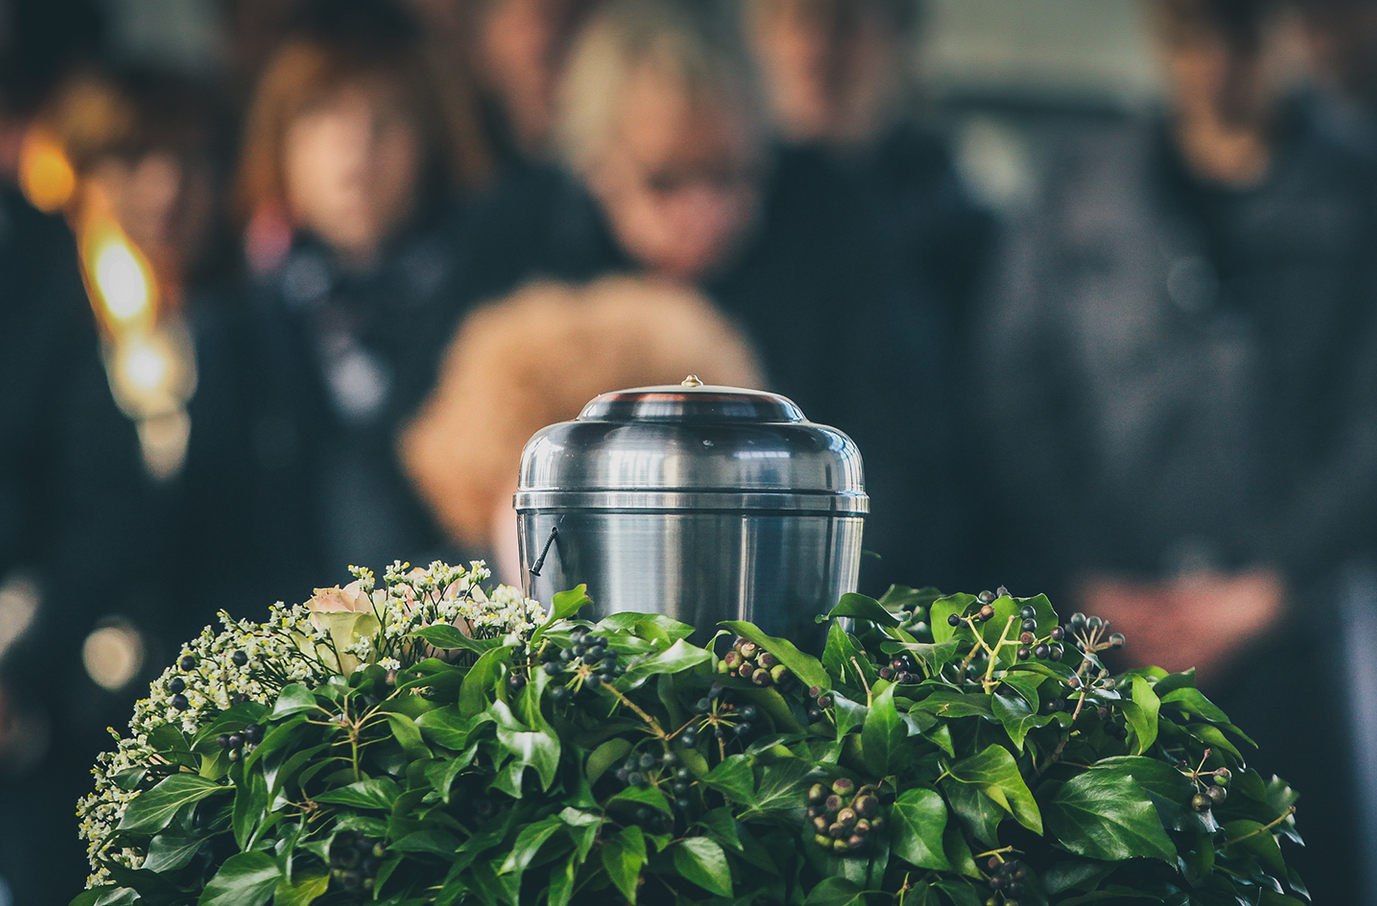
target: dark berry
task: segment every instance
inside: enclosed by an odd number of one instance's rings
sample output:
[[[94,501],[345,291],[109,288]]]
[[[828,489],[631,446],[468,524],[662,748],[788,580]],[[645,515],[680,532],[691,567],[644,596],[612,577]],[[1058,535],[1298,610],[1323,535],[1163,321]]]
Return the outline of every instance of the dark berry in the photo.
[[[1103,621],[1097,616],[1091,616],[1086,619],[1086,629],[1090,632],[1095,632],[1100,630],[1103,625]]]
[[[682,733],[680,738],[683,745],[688,748],[694,748],[698,740],[698,732],[694,729],[690,728]]]
[[[176,694],[171,697],[170,702],[173,708],[182,711],[186,710],[190,707],[188,698],[182,694]]]
[[[217,745],[222,749],[226,749],[230,748],[230,738],[228,734],[220,734],[216,739]]]
[[[1030,650],[1026,647],[1020,647],[1017,651],[1017,656],[1018,660],[1027,660],[1030,656]]]
[[[983,623],[994,617],[994,609],[991,604],[986,604],[981,607],[978,613],[979,618]]]
[[[948,622],[950,626],[955,627],[960,625],[962,621],[960,616],[953,612],[948,618]]]
[[[819,707],[824,709],[832,706],[832,699],[830,695],[822,695],[816,700]]]
[[[627,781],[631,786],[638,787],[644,787],[647,783],[645,776],[638,771],[629,772]]]
[[[996,596],[990,591],[986,590],[979,593],[977,597],[978,601],[983,604],[987,604],[994,601]]]
[[[244,737],[236,733],[234,734],[230,734],[228,740],[228,747],[231,749],[237,749],[242,748],[244,741]]]
[[[1125,636],[1121,633],[1115,633],[1110,636],[1109,640],[1110,646],[1116,649],[1122,648],[1126,641]]]
[[[672,789],[676,795],[684,795],[688,793],[690,786],[687,782],[677,780],[672,783]]]
[[[1049,646],[1050,649],[1049,654],[1051,659],[1055,661],[1060,661],[1064,653],[1064,646],[1059,643],[1054,643]]]
[[[236,650],[231,656],[231,660],[235,666],[242,667],[246,666],[249,659],[247,653],[242,650]]]
[[[1198,812],[1204,812],[1209,811],[1212,805],[1211,799],[1205,795],[1197,793],[1191,800],[1191,805],[1194,810]]]
[[[1080,612],[1072,613],[1069,623],[1070,628],[1074,632],[1078,632],[1084,630],[1087,625],[1086,615]]]
[[[1025,631],[1021,633],[1019,640],[1022,645],[1030,645],[1034,642],[1035,638],[1034,634],[1031,632]]]
[[[658,762],[656,756],[650,753],[643,753],[638,760],[638,765],[641,770],[649,770],[655,767]]]
[[[618,781],[624,784],[628,782],[630,772],[623,766],[616,770],[615,775]]]
[[[1220,805],[1226,800],[1228,793],[1224,787],[1217,785],[1211,785],[1206,790],[1206,794],[1214,805]]]
[[[518,692],[525,687],[527,681],[524,675],[520,674],[512,674],[509,679],[509,686],[512,692]]]
[[[822,720],[825,715],[823,711],[817,708],[813,708],[808,711],[807,717],[810,723],[815,723]]]
[[[558,676],[563,673],[563,667],[557,662],[552,661],[545,664],[543,669],[544,669],[548,676]]]
[[[551,690],[551,699],[557,703],[563,702],[569,698],[571,693],[568,687],[560,685]]]
[[[694,706],[695,713],[703,714],[708,712],[711,708],[711,700],[706,697],[699,699]]]
[[[262,741],[264,734],[262,726],[255,724],[250,724],[241,731],[244,738],[250,744],[257,744]]]
[[[1037,615],[1036,608],[1031,605],[1025,605],[1020,612],[1020,617],[1024,620],[1035,620]]]
[[[170,680],[167,686],[168,691],[175,694],[183,692],[187,686],[181,677],[175,677],[171,680]]]
[[[735,732],[741,736],[747,735],[752,730],[752,724],[747,721],[743,721],[735,726]]]
[[[603,680],[601,674],[590,674],[585,680],[585,684],[588,688],[596,690],[601,686]]]
[[[1045,643],[1037,645],[1034,650],[1034,656],[1039,659],[1048,659],[1050,652],[1050,646]]]
[[[890,680],[894,674],[893,668],[887,666],[879,669],[878,675],[881,679]]]
[[[675,805],[681,812],[685,812],[689,810],[691,806],[691,801],[683,797],[676,799]]]
[[[187,655],[180,658],[179,663],[180,670],[188,671],[193,670],[197,665],[197,659],[193,656]]]
[[[595,662],[601,660],[607,653],[605,647],[594,645],[588,649],[585,655],[585,659],[590,662]]]
[[[1059,625],[1054,627],[1050,630],[1050,637],[1055,641],[1062,641],[1065,637],[1066,629],[1062,626]]]

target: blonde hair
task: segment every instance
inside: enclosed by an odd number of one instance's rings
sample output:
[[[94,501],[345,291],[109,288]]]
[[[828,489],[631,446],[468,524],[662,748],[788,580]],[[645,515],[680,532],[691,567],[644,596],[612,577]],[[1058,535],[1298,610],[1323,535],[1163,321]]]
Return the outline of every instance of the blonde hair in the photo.
[[[714,0],[608,0],[592,14],[575,44],[560,87],[556,127],[556,144],[564,160],[576,171],[586,173],[613,138],[627,84],[637,71],[646,67],[668,78],[692,98],[739,106],[748,125],[758,128],[765,118],[757,74],[742,37],[740,15],[734,5]]]
[[[399,440],[404,469],[443,527],[463,547],[483,549],[490,545],[496,508],[515,491],[521,452],[527,440],[543,426],[576,417],[585,404],[600,393],[636,386],[677,383],[693,372],[709,383],[753,387],[763,382],[757,359],[741,331],[698,293],[664,283],[616,275],[582,285],[542,281],[526,285],[507,298],[471,313],[449,346],[437,386]]]

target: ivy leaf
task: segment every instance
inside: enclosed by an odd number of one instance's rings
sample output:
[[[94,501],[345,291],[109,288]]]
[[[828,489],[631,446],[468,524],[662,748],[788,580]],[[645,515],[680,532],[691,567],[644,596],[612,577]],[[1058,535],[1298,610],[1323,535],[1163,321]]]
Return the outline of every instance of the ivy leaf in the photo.
[[[534,860],[540,849],[551,836],[565,826],[561,816],[555,815],[524,827],[518,835],[511,849],[499,870],[499,874],[518,873],[524,872]]]
[[[765,765],[759,769],[754,796],[748,803],[750,808],[740,815],[743,820],[758,816],[769,816],[779,818],[802,818],[805,807],[804,786],[811,771],[810,764],[799,758],[788,758]]]
[[[946,804],[940,794],[931,789],[907,789],[897,797],[890,808],[893,821],[892,842],[893,852],[916,867],[950,871],[952,867],[944,853],[943,838],[948,816]]]
[[[199,897],[198,906],[263,906],[273,895],[281,878],[279,867],[271,856],[260,852],[240,852],[227,858],[216,874],[209,882]]]
[[[1285,876],[1286,866],[1275,835],[1260,822],[1245,819],[1225,822],[1221,828],[1228,841],[1223,845],[1229,849],[1237,848],[1248,852],[1259,858],[1275,873],[1280,876]]]
[[[436,624],[413,631],[408,637],[423,639],[434,648],[444,650],[463,650],[481,655],[494,648],[502,646],[502,639],[476,639],[464,634],[454,626],[447,624]]]
[[[731,896],[733,889],[730,868],[721,846],[711,839],[699,836],[680,840],[673,848],[673,864],[683,877],[710,892],[722,896]]]
[[[152,834],[164,829],[184,806],[223,792],[229,792],[230,788],[196,774],[178,773],[167,778],[151,789],[141,793],[130,802],[118,826],[119,830],[145,834]]]
[[[901,718],[894,703],[894,685],[879,680],[880,691],[873,694],[862,730],[862,750],[867,770],[878,777],[885,777],[897,772],[904,764],[908,738],[908,728]]]
[[[206,838],[202,837],[175,835],[168,832],[153,837],[149,844],[146,858],[142,867],[146,870],[162,873],[175,871],[187,865],[199,850]]]
[[[971,835],[980,842],[991,847],[998,846],[998,825],[1008,813],[973,785],[945,779],[940,786],[946,794],[952,810]]]
[[[475,723],[471,717],[465,717],[457,706],[450,706],[425,713],[416,719],[416,724],[420,729],[423,737],[438,745],[454,751],[461,751],[467,746],[469,735]]]
[[[682,639],[678,639],[669,648],[647,657],[628,669],[616,682],[617,688],[624,691],[636,688],[648,678],[655,675],[682,672],[712,660],[712,654],[706,650],[693,645]]]
[[[1209,813],[1197,813],[1189,805],[1196,789],[1191,781],[1174,766],[1152,758],[1141,756],[1121,756],[1102,759],[1091,767],[1091,771],[1112,772],[1129,776],[1141,786],[1155,806],[1163,826],[1172,830],[1195,830],[1209,833],[1219,830]]]
[[[990,745],[980,753],[951,765],[947,770],[958,781],[975,785],[988,797],[1014,816],[1019,823],[1038,834],[1043,833],[1043,824],[1038,805],[1023,779],[1012,754],[1002,746]]]
[[[1180,709],[1186,713],[1203,719],[1220,726],[1239,737],[1256,748],[1256,743],[1228,720],[1227,715],[1209,700],[1196,687],[1178,688],[1159,697],[1162,705]]]
[[[830,689],[832,681],[830,676],[817,658],[802,652],[792,643],[785,639],[773,637],[764,633],[752,623],[740,621],[725,621],[720,624],[768,651],[789,669],[804,687],[818,686],[823,689]]]
[[[584,583],[573,589],[556,593],[552,596],[552,606],[550,622],[566,619],[573,616],[583,607],[592,603],[591,599],[587,594],[587,587]]]
[[[848,593],[843,595],[839,601],[827,615],[828,620],[843,617],[851,617],[867,620],[879,626],[891,628],[899,626],[900,621],[875,599],[856,593]]]
[[[1159,713],[1161,703],[1148,680],[1141,676],[1133,676],[1132,681],[1132,702],[1124,702],[1121,706],[1128,724],[1134,733],[1135,741],[1133,755],[1141,755],[1150,748],[1157,738]]]
[[[251,840],[266,816],[269,799],[267,780],[261,772],[249,771],[240,783],[236,784],[232,816],[232,824],[235,840],[241,850],[248,850]]]
[[[588,757],[586,767],[586,775],[590,784],[595,784],[600,777],[614,764],[623,759],[632,747],[632,743],[628,740],[621,737],[614,737],[601,743]]]
[[[481,656],[465,676],[460,689],[459,704],[461,714],[466,717],[471,717],[486,710],[490,700],[490,693],[493,689],[509,654],[507,649],[500,647],[491,650]]]
[[[504,702],[497,700],[488,709],[495,719],[498,740],[512,756],[514,765],[534,768],[540,780],[542,789],[548,789],[554,781],[558,765],[560,746],[559,740],[547,726],[538,730],[531,730],[519,722]]]
[[[401,791],[396,782],[390,778],[384,777],[361,780],[340,788],[321,793],[313,797],[315,802],[364,809],[391,811],[395,800],[400,796]]]
[[[872,686],[878,677],[877,669],[852,635],[844,630],[840,624],[833,622],[829,628],[822,660],[823,667],[831,674],[858,689]]]
[[[1124,769],[1111,769],[1089,770],[1060,786],[1046,805],[1047,822],[1054,844],[1069,851],[1091,858],[1112,861],[1140,857],[1160,859],[1175,864],[1177,851],[1167,835],[1147,792]]]
[[[740,753],[729,756],[712,769],[703,779],[706,784],[737,803],[745,803],[753,801],[755,796],[755,781],[749,757]]]
[[[635,903],[638,879],[647,859],[644,836],[640,827],[633,825],[624,828],[615,835],[605,841],[600,853],[602,864],[616,887],[630,903]]]
[[[803,906],[853,906],[865,903],[865,892],[861,886],[848,878],[838,876],[826,877],[812,888]]]
[[[310,872],[303,872],[293,881],[283,878],[278,882],[274,896],[273,906],[307,906],[325,893],[329,886],[330,877],[327,871],[320,869]]]
[[[1020,696],[1010,696],[994,694],[992,708],[994,715],[1004,727],[1015,747],[1021,754],[1027,733],[1034,728],[1045,726],[1055,720],[1055,715],[1040,715]]]
[[[706,812],[695,824],[705,828],[713,838],[723,845],[737,851],[743,851],[743,846],[737,829],[735,817],[729,807],[720,807]]]
[[[688,639],[696,630],[694,626],[680,622],[662,614],[653,614],[630,612],[608,615],[597,624],[600,631],[626,633],[640,639],[662,642],[667,645],[680,639]]]

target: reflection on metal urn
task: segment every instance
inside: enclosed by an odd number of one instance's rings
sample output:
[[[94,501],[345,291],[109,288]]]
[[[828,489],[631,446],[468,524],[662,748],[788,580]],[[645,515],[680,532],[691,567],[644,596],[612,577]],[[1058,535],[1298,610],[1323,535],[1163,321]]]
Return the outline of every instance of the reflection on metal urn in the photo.
[[[745,619],[810,647],[819,637],[814,615],[827,611],[841,595],[856,588],[863,520],[868,509],[860,451],[842,431],[808,422],[794,402],[772,393],[705,385],[692,376],[681,385],[639,388],[604,394],[589,403],[576,420],[543,428],[525,445],[515,501],[528,594],[548,603],[553,594],[585,583],[600,615],[627,610],[659,612],[697,627],[704,641],[720,620]]]

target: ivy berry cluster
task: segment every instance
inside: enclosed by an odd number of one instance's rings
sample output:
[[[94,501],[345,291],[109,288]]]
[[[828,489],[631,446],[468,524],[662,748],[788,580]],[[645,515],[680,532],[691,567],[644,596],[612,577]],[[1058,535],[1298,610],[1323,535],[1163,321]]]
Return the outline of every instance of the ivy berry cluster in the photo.
[[[682,744],[691,749],[696,746],[700,733],[709,732],[718,740],[722,740],[729,734],[744,738],[754,730],[759,710],[748,702],[742,702],[719,682],[714,682],[710,687],[707,695],[697,700],[693,706],[694,718],[679,736]]]
[[[615,772],[617,780],[628,786],[643,789],[654,787],[673,794],[668,797],[677,811],[688,819],[693,804],[689,797],[692,787],[692,772],[684,766],[678,755],[669,748],[660,753],[646,752],[629,757]],[[636,811],[636,822],[649,833],[658,834],[667,832],[671,829],[665,815],[657,809],[642,807]]]
[[[329,859],[331,884],[351,893],[360,893],[373,890],[377,873],[386,851],[382,841],[354,831],[344,831],[336,834],[330,844]]]
[[[985,906],[1019,906],[1019,897],[1023,894],[1028,873],[1027,867],[1017,860],[1006,860],[1000,854],[990,856],[986,866],[991,873],[987,882],[993,895],[985,901]]]
[[[814,840],[817,846],[840,855],[857,853],[865,848],[872,833],[884,830],[884,820],[875,786],[868,785],[858,788],[852,779],[844,777],[836,780],[829,786],[819,783],[809,789],[807,814],[815,833]]]
[[[219,747],[227,752],[227,756],[230,761],[237,761],[256,747],[262,740],[265,732],[260,724],[249,724],[240,730],[232,733],[221,734],[216,737],[216,742]]]
[[[568,681],[551,689],[550,694],[555,703],[567,701],[572,694],[583,689],[596,690],[605,684],[611,684],[622,671],[618,661],[618,652],[610,646],[606,637],[594,635],[584,627],[576,627],[570,634],[570,645],[564,647],[548,646],[542,650],[543,668],[551,678],[570,676]]]
[[[794,679],[791,671],[774,655],[744,637],[738,637],[731,648],[719,662],[718,671],[731,676],[750,681],[761,687],[777,686],[786,689]]]

